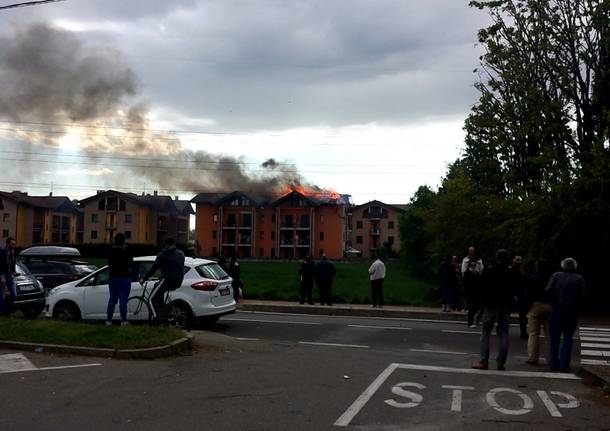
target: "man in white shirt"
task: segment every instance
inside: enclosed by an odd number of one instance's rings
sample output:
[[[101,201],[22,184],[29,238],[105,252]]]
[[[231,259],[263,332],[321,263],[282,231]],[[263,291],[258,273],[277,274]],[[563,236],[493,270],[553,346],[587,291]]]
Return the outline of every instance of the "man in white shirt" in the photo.
[[[385,264],[374,253],[372,256],[373,262],[369,269],[369,275],[371,284],[372,294],[372,307],[377,307],[381,308],[383,305],[383,284],[386,272]]]
[[[468,266],[470,261],[476,262],[476,273],[481,274],[484,268],[482,259],[476,255],[476,251],[475,247],[471,246],[468,249],[468,255],[463,259],[461,267],[461,271],[462,275],[468,270]]]

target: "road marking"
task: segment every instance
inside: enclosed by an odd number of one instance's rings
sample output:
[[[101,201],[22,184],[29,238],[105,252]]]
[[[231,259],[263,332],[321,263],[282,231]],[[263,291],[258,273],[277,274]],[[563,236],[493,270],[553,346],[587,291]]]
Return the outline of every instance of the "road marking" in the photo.
[[[396,364],[398,369],[404,369],[426,371],[435,371],[453,373],[469,374],[488,375],[514,377],[541,378],[567,380],[580,380],[580,377],[573,374],[564,373],[546,372],[514,371],[479,370],[468,368],[456,368],[437,366],[430,366],[410,364]]]
[[[487,403],[497,411],[503,414],[508,415],[523,415],[533,411],[534,405],[532,398],[525,394],[517,390],[510,388],[494,388],[489,391],[486,395],[486,399]],[[500,406],[496,399],[496,394],[503,393],[511,393],[516,395],[521,399],[523,403],[523,407],[517,410],[507,409]]]
[[[81,368],[90,367],[102,366],[104,364],[98,363],[93,363],[89,364],[73,365],[67,366],[45,367],[18,370],[4,371],[0,371],[0,374],[6,374],[23,372],[38,371],[58,370],[67,369]]]
[[[26,357],[21,353],[16,353],[12,354],[8,354],[0,355],[0,372],[16,371],[32,369],[36,368],[32,362]]]
[[[537,393],[543,403],[553,418],[554,417],[562,417],[561,413],[559,411],[546,392],[547,391],[538,390]]]
[[[314,322],[292,321],[277,321],[273,320],[251,319],[244,319],[226,318],[221,319],[224,321],[233,321],[252,322],[263,323],[286,324],[292,324],[309,325],[313,325],[317,326],[322,325],[322,323]]]
[[[597,331],[606,332],[610,332],[610,328],[604,328],[586,327],[580,327],[579,330],[590,331]]]
[[[299,341],[298,344],[307,345],[319,346],[336,347],[362,348],[365,349],[371,348],[369,346],[365,345],[343,344],[335,343],[313,342],[309,342]]]
[[[239,341],[260,341],[260,339],[258,338],[239,337],[238,337],[234,338]]]
[[[599,356],[606,357],[610,358],[610,351],[606,351],[586,350],[581,350],[581,356]]]
[[[609,359],[605,361],[603,360],[585,359],[581,359],[580,361],[581,365],[599,365],[606,366],[610,365],[610,357]]]
[[[371,329],[377,329],[398,330],[412,330],[412,328],[406,327],[399,327],[385,326],[365,325],[348,325],[348,327],[358,328]]]
[[[591,337],[581,337],[580,339],[581,341],[594,342],[610,342],[610,338]]]
[[[422,349],[410,349],[408,350],[412,352],[425,353],[445,354],[462,355],[467,355],[478,356],[478,354],[476,353],[461,352],[447,351],[434,350]]]
[[[464,331],[456,330],[441,330],[441,332],[445,333],[464,334],[470,334],[481,335],[481,332],[479,331],[470,331],[462,330]]]
[[[398,364],[393,363],[388,366],[365,390],[336,421],[333,425],[343,427],[348,426],[353,419],[360,411],[364,406],[372,397],[393,372],[397,368]]]
[[[589,348],[600,348],[605,349],[603,348],[610,349],[610,344],[604,343],[581,343],[581,349],[582,347]]]
[[[462,408],[462,395],[464,390],[474,391],[476,388],[469,386],[463,386],[443,385],[442,388],[447,389],[452,389],[453,391],[452,396],[451,411],[457,412],[461,412]]]

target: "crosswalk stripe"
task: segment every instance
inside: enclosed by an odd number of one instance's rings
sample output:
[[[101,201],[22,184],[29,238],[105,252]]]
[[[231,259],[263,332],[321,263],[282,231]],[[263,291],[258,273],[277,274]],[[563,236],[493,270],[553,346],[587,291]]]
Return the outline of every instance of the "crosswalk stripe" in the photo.
[[[599,356],[606,357],[610,358],[610,351],[587,350],[581,350],[581,355],[584,356]]]
[[[610,351],[610,344],[598,343],[581,343],[581,348],[592,348],[609,349]]]
[[[610,359],[608,360],[603,360],[585,359],[581,359],[580,363],[582,364],[580,365],[591,365],[606,366],[610,366]]]
[[[593,331],[610,332],[610,328],[604,328],[586,327],[580,327],[579,330],[584,331]]]
[[[610,339],[606,338],[596,337],[581,337],[580,339],[581,343],[582,341],[587,342],[597,342],[610,343]]]

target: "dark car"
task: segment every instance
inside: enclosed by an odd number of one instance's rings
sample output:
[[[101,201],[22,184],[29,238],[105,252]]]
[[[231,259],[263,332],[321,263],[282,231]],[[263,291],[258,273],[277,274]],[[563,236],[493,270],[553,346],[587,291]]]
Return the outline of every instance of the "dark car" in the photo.
[[[15,277],[16,293],[15,301],[13,305],[15,310],[20,310],[26,318],[36,318],[43,310],[45,306],[46,296],[43,286],[29,270],[21,263],[16,263],[16,271],[19,275]]]
[[[82,278],[92,273],[98,269],[97,267],[79,259],[81,254],[77,249],[68,247],[40,246],[36,246],[23,250],[19,255],[20,262],[43,284],[45,290],[50,290],[59,285]]]

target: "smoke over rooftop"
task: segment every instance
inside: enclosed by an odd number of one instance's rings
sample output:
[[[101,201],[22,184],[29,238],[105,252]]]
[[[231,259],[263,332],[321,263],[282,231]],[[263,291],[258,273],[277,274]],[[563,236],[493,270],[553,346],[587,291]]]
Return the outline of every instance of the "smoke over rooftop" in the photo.
[[[249,173],[241,159],[202,151],[187,150],[177,134],[155,130],[150,125],[148,105],[137,100],[137,78],[119,51],[110,48],[86,45],[74,33],[42,24],[35,24],[17,31],[10,37],[0,37],[0,118],[17,124],[27,123],[48,126],[45,133],[35,128],[15,127],[17,135],[29,145],[58,148],[62,138],[68,134],[77,134],[79,148],[89,154],[120,155],[124,157],[119,165],[126,165],[125,158],[136,158],[141,162],[128,164],[131,173],[158,184],[162,189],[190,191],[224,191],[241,190],[259,194],[303,186],[317,188],[304,182],[294,166],[282,164],[271,158],[262,164],[258,173]],[[98,159],[101,167],[112,167],[112,163]],[[29,168],[33,170],[36,162],[31,160]],[[144,156],[148,160],[143,166],[141,161]],[[48,133],[48,127],[52,127],[54,133]]]

